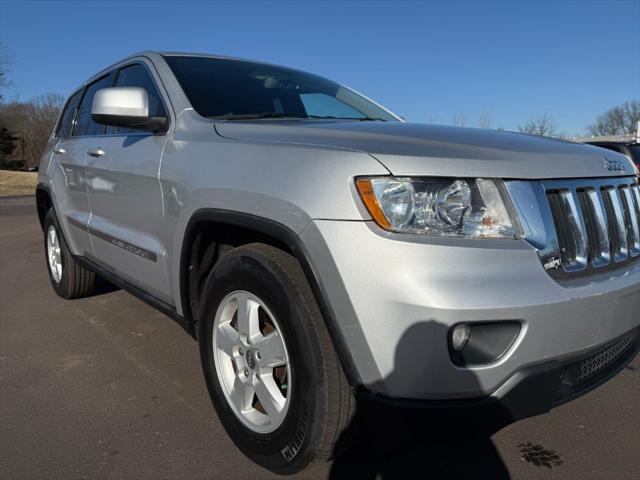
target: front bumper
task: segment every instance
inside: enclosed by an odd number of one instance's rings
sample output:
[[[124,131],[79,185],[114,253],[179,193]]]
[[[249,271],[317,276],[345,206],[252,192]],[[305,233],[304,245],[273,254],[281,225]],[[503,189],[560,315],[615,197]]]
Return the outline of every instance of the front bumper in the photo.
[[[468,426],[473,425],[476,432],[490,434],[517,420],[545,413],[554,407],[587,393],[611,378],[631,362],[640,350],[640,328],[629,332],[609,343],[563,361],[553,361],[520,369],[490,396],[446,401],[412,400],[390,398],[367,390],[358,391],[359,412],[373,421],[382,418],[387,423],[405,428],[415,425],[419,428],[426,423],[432,427],[443,426],[438,432],[458,427],[468,433]]]
[[[596,276],[558,283],[545,272],[534,249],[524,241],[498,240],[435,239],[422,236],[393,234],[382,231],[372,222],[314,220],[303,230],[301,236],[354,363],[364,389],[386,398],[451,402],[488,397],[496,399],[506,397],[517,378],[530,368],[538,369],[542,365],[562,365],[636,329],[640,324],[640,262],[636,261],[620,269]],[[496,362],[488,365],[465,368],[455,366],[450,359],[447,343],[448,328],[459,322],[483,322],[515,319],[523,324],[521,332],[509,351]]]

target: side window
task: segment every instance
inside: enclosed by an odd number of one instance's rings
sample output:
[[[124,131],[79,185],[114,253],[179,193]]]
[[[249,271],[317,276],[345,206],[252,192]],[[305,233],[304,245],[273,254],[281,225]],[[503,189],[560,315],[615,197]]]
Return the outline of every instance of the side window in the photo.
[[[60,117],[59,123],[58,123],[55,135],[56,138],[65,138],[71,135],[75,115],[82,93],[82,89],[71,96],[67,102],[63,111]]]
[[[334,116],[350,118],[362,118],[365,116],[360,112],[336,98],[322,93],[308,93],[299,95],[308,116]]]
[[[120,87],[137,87],[144,88],[147,93],[149,105],[149,116],[154,117],[166,117],[166,112],[160,94],[152,78],[146,68],[140,64],[134,64],[118,70],[115,86]],[[124,135],[132,133],[142,133],[141,130],[130,129],[122,127],[110,127],[107,128],[107,134],[117,134]]]
[[[100,135],[104,133],[104,125],[93,122],[91,115],[91,110],[95,93],[101,89],[110,87],[112,82],[112,73],[95,81],[86,88],[85,93],[80,105],[76,119],[76,124],[73,133],[74,136],[89,135]]]

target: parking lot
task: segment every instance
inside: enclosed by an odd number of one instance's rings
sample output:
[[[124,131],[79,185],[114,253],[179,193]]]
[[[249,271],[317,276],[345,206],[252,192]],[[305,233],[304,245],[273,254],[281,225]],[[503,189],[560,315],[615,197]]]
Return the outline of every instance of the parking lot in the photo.
[[[248,461],[228,439],[211,406],[201,372],[197,345],[176,323],[126,293],[105,287],[99,296],[68,302],[56,297],[49,285],[33,197],[0,199],[0,478],[12,479],[131,478],[272,478],[272,474]],[[362,440],[335,464],[315,465],[298,478],[485,478],[640,479],[640,357],[633,363],[601,388],[548,414],[516,423],[483,442],[417,445],[388,455],[375,454]]]

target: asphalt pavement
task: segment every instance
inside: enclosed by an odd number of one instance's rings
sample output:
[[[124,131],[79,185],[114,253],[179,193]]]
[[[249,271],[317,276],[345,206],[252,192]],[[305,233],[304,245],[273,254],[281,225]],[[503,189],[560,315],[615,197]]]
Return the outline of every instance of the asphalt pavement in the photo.
[[[34,197],[0,199],[0,479],[140,479],[185,478],[248,479],[279,478],[246,459],[226,435],[212,407],[201,372],[197,344],[176,323],[123,291],[104,288],[102,294],[68,302],[57,297],[49,285]],[[377,453],[362,440],[335,463],[315,465],[294,478],[356,478],[601,479],[640,479],[640,356],[614,379],[592,392],[549,413],[513,424],[484,441],[416,444],[391,454]]]

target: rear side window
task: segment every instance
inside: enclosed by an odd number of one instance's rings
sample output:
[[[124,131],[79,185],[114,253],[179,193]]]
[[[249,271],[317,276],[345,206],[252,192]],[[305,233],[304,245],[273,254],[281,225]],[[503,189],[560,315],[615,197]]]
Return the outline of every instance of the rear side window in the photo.
[[[98,90],[110,87],[112,83],[112,73],[93,82],[86,88],[85,93],[80,105],[76,119],[76,123],[73,133],[74,136],[91,135],[99,135],[103,134],[105,129],[104,125],[99,124],[93,121],[91,117],[91,110],[95,94]]]
[[[115,86],[120,87],[137,87],[144,88],[147,93],[149,105],[149,116],[154,117],[166,117],[166,112],[159,92],[150,74],[142,64],[134,64],[118,70]],[[129,129],[121,127],[115,127],[109,126],[107,129],[107,134],[119,134],[142,133],[142,130]]]
[[[82,89],[71,96],[67,102],[60,118],[55,135],[58,138],[65,138],[71,135],[75,114],[81,97]]]

